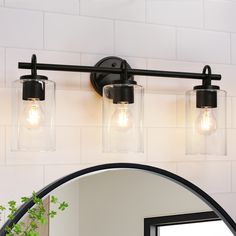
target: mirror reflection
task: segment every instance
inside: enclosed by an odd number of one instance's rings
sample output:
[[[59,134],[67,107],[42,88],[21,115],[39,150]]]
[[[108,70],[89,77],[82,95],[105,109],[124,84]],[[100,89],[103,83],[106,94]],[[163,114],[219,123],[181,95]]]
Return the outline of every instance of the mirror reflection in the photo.
[[[53,210],[54,205],[50,203],[50,198],[54,195],[60,199],[69,203],[69,207],[65,212],[58,214],[56,218],[50,219],[48,224],[38,230],[45,236],[62,236],[66,235],[81,236],[119,236],[123,235],[136,236],[155,236],[159,235],[163,236],[176,235],[233,235],[226,225],[213,211],[210,207],[197,196],[172,180],[154,173],[141,170],[131,169],[115,169],[90,174],[83,176],[61,186],[57,189],[51,192],[44,200],[47,206],[48,211]],[[194,222],[189,221],[178,222],[169,220],[164,224],[160,224],[161,220],[151,224],[145,224],[145,220],[152,219],[181,216],[194,216],[196,213],[201,219]],[[214,234],[216,230],[219,234]]]

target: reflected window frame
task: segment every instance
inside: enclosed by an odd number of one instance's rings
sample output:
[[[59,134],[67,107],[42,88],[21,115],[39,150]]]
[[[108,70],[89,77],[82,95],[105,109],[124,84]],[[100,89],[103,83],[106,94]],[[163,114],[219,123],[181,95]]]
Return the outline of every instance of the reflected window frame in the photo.
[[[196,223],[206,222],[213,221],[219,221],[221,220],[218,216],[214,211],[210,211],[206,212],[202,212],[194,213],[182,214],[174,215],[162,216],[158,217],[144,218],[144,236],[160,236],[159,231],[160,227],[163,226],[167,226],[183,224]]]

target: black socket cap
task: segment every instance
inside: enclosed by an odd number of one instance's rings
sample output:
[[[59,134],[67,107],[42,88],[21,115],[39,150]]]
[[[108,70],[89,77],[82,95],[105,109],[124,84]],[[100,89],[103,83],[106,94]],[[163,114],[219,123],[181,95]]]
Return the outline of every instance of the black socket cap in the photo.
[[[209,107],[210,108],[216,108],[217,106],[217,90],[210,90],[212,91],[206,90],[197,90],[196,93],[196,107],[199,108]]]
[[[41,101],[45,100],[45,83],[46,82],[42,81],[33,80],[23,81],[23,92],[22,96],[23,100],[31,100],[36,99]]]
[[[112,91],[113,104],[126,103],[130,104],[134,103],[134,88],[133,86],[125,85],[121,85],[123,86],[117,85],[119,86],[114,85]]]

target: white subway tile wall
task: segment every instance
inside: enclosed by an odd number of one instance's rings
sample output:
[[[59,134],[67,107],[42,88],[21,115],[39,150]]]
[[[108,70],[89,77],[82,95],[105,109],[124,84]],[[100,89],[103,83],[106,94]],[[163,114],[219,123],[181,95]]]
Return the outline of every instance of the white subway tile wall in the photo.
[[[231,57],[232,63],[232,64],[236,64],[236,33],[232,33],[231,36],[231,48],[232,46],[231,51],[231,55],[232,59]]]
[[[1,188],[0,203],[36,191],[57,178],[85,167],[103,163],[120,162],[133,162],[153,165],[176,173],[195,183],[217,200],[230,214],[236,221],[236,150],[235,145],[236,133],[236,32],[235,1],[221,0],[134,0],[130,1],[126,0],[43,0],[0,0],[0,162],[0,184]],[[137,81],[146,88],[145,101],[145,115],[144,154],[135,155],[102,153],[102,118],[101,99],[91,87],[88,74],[83,73],[38,71],[57,83],[56,142],[57,151],[50,153],[11,152],[11,83],[29,71],[17,69],[18,61],[29,61],[33,53],[37,54],[39,63],[48,63],[93,65],[105,56],[118,56],[126,59],[132,68],[200,72],[205,64],[210,64],[214,73],[223,74],[222,82],[215,82],[228,92],[228,153],[227,157],[207,156],[185,156],[185,108],[184,95],[185,91],[200,83],[200,81],[147,77],[136,77]]]
[[[59,0],[61,1],[55,0],[33,0],[35,1],[27,0],[5,0],[5,6],[7,7],[28,9],[45,11],[56,12],[71,14],[77,14],[79,11],[79,1],[77,0]]]
[[[234,1],[226,1],[210,0],[206,0],[205,3],[205,26],[207,29],[211,29],[219,31],[234,32],[236,32],[236,25],[234,22],[236,21],[236,17],[235,13],[236,9],[236,2]]]
[[[182,0],[172,0],[164,1],[156,0],[158,1],[151,0],[147,0],[147,22],[155,23],[160,24],[166,25],[181,26],[191,27],[202,28],[203,24],[203,1],[201,0],[188,0],[190,1]]]
[[[230,63],[230,33],[199,30],[187,29],[181,29],[181,28],[177,30],[177,57],[179,60],[196,61],[200,62],[217,63]]]
[[[45,45],[46,49],[53,50],[72,51],[77,52],[100,53],[108,53],[112,54],[114,49],[113,45],[114,35],[113,23],[111,20],[99,19],[70,15],[65,15],[46,13],[44,21],[44,34]]]
[[[43,12],[30,11],[14,9],[4,8],[0,8],[0,46],[11,47],[30,48],[34,48],[39,49],[43,48],[43,33],[44,29],[43,24]]]
[[[115,53],[122,55],[128,56],[143,57],[160,58],[169,59],[176,59],[176,32],[175,28],[154,25],[150,24],[138,23],[134,23],[122,21],[116,21],[115,26]]]
[[[145,5],[146,1],[144,0],[137,0],[133,1],[121,0],[112,1],[106,0],[98,0],[100,1],[94,0],[89,1],[85,0],[80,0],[80,14],[86,16],[92,16],[104,18],[117,19],[136,21],[140,21],[144,22],[145,20]]]
[[[0,86],[3,87],[4,87],[5,83],[5,50],[4,48],[0,48]]]

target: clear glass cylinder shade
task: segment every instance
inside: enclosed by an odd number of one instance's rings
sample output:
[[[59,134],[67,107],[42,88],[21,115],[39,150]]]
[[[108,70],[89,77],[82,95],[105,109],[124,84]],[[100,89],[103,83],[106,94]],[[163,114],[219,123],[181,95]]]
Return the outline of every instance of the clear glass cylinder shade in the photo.
[[[124,153],[135,152],[139,153],[144,151],[143,142],[143,87],[138,85],[132,85],[117,84],[113,85],[107,85],[103,87],[103,152],[119,152]],[[133,92],[133,103],[121,102],[114,103],[112,96],[113,90],[114,92],[114,87],[123,89],[124,86],[131,88]]]
[[[23,100],[23,83],[33,81],[28,79],[21,79],[13,82],[12,97],[13,122],[12,131],[12,150],[19,151],[55,151],[55,128],[54,124],[55,116],[55,84],[53,81],[45,80],[33,80],[40,83],[44,83],[45,89],[45,100],[35,99],[31,99]]]
[[[226,138],[226,92],[221,90],[202,90],[199,89],[186,92],[186,154],[194,154],[217,155],[227,155]],[[214,109],[206,106],[201,108],[197,108],[197,91],[207,91],[216,93],[217,105]]]

